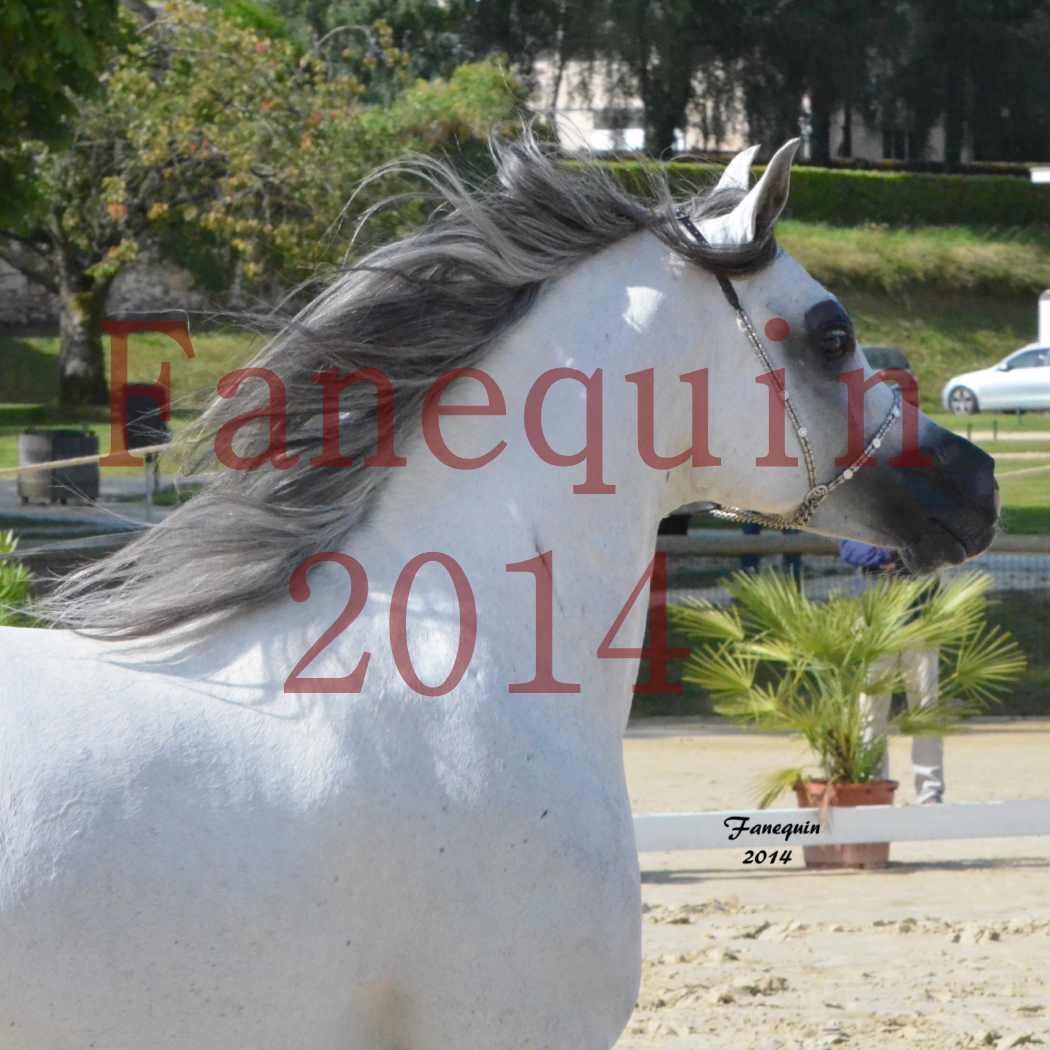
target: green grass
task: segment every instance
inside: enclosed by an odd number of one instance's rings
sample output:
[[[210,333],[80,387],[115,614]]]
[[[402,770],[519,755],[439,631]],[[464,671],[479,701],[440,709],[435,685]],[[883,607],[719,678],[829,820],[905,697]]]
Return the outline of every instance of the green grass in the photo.
[[[1050,440],[1050,412],[1027,412],[1023,414],[1008,413],[979,413],[975,415],[962,417],[941,411],[929,411],[929,415],[938,424],[966,436],[968,424],[974,434],[993,431],[993,423],[997,422],[1000,435],[1007,435],[1013,432],[1028,432],[1037,431],[1045,433],[1045,440]],[[1010,446],[1021,446],[1021,442],[1008,442]]]
[[[81,413],[72,421],[66,413],[55,410],[45,411],[42,420],[37,413],[26,413],[35,418],[32,422],[19,422],[19,413],[8,413],[3,416],[4,422],[0,423],[0,468],[18,466],[17,435],[28,426],[65,427],[86,428],[95,433],[99,440],[100,453],[108,452],[110,445],[110,427],[108,422],[92,422],[84,419]],[[184,412],[177,414],[173,412],[170,424],[173,434],[177,434],[197,414]],[[126,475],[141,476],[143,467],[105,467],[106,472],[113,475]],[[32,409],[39,406],[27,406]]]
[[[852,317],[861,343],[899,345],[909,356],[918,377],[923,409],[939,411],[942,386],[954,374],[991,365],[1036,337],[1038,294],[1050,285],[1050,231],[993,231],[964,227],[891,228],[882,226],[836,227],[824,224],[784,221],[778,225],[777,239],[819,280],[843,300]],[[1050,417],[1044,417],[1040,428],[1050,429]],[[1022,417],[1027,429],[1035,417]],[[975,424],[991,418],[978,415]]]
[[[976,437],[976,431],[974,439],[985,451],[994,456],[1005,455],[1012,453],[1033,453],[1050,458],[1050,433],[1045,433],[1044,437],[1038,439],[1009,441],[1005,440],[994,441]],[[1025,461],[1016,459],[1017,466],[1022,466]],[[1004,462],[1010,462],[1009,458]]]
[[[59,343],[57,336],[0,336],[0,361],[4,362],[0,381],[0,467],[17,466],[17,434],[28,426],[89,426],[98,436],[102,453],[109,450],[109,416],[107,408],[80,410],[70,414],[54,405]],[[188,361],[175,343],[165,337],[151,333],[131,336],[129,342],[129,380],[133,382],[156,382],[162,362],[170,362],[172,387],[172,429],[176,433],[193,418],[212,395],[219,377],[247,362],[259,344],[256,338],[242,331],[207,331],[192,335],[195,358]],[[117,473],[141,474],[141,468],[106,468]],[[105,340],[107,375],[109,367],[109,346]]]
[[[862,343],[899,345],[909,356],[918,377],[922,406],[942,425],[964,434],[968,422],[975,431],[990,430],[996,418],[1001,430],[1050,431],[1050,414],[952,416],[940,410],[940,391],[950,375],[992,364],[1035,337],[1037,292],[1050,284],[1050,233],[998,233],[960,227],[898,230],[872,226],[847,228],[785,220],[777,230],[781,242],[841,299],[850,311]],[[108,450],[108,416],[104,410],[69,417],[53,408],[59,339],[54,336],[0,337],[0,467],[17,465],[17,432],[30,425],[90,424],[100,435],[100,448]],[[175,429],[184,425],[210,396],[220,375],[248,361],[258,341],[236,329],[194,332],[195,360],[186,361],[174,343],[156,333],[130,337],[131,381],[155,381],[162,361],[171,361]],[[1048,532],[1040,503],[1050,504],[1050,480],[1044,474],[1011,480],[1003,491],[1014,531],[1026,531],[1030,525]],[[1026,443],[1002,444],[991,451],[1040,450]],[[1000,471],[1024,467],[1023,461],[1002,461]]]
[[[168,488],[157,493],[153,500],[154,505],[162,507],[173,507],[181,505],[195,496],[201,489],[201,485],[182,485],[178,489]]]
[[[822,283],[842,291],[853,289],[903,295],[916,288],[953,295],[963,293],[1006,297],[1036,296],[1050,285],[1050,231],[994,231],[965,227],[931,227],[897,228],[875,225],[850,227],[786,220],[777,225],[777,240]]]
[[[917,289],[906,298],[895,298],[883,293],[830,287],[842,300],[853,320],[860,343],[899,346],[908,356],[918,380],[921,406],[924,410],[941,414],[940,392],[949,378],[959,373],[991,365],[1034,338],[1036,326],[1036,301],[959,295]],[[991,416],[977,415],[970,420],[978,427],[985,423],[991,427]],[[1027,413],[1019,429],[1029,429],[1028,422],[1037,417]],[[967,420],[951,417],[953,427],[965,426]],[[1002,417],[1013,425],[1016,417]]]
[[[1003,472],[1039,465],[1034,463],[1018,463],[1004,464],[998,468],[1000,490],[1003,507],[1003,524],[1008,532],[1020,535],[1050,534],[1050,469],[1017,477],[1002,477]]]
[[[177,345],[167,337],[154,333],[129,336],[129,381],[134,382],[155,382],[161,365],[165,360],[171,364],[173,408],[196,411],[214,391],[216,383],[223,374],[247,361],[258,342],[251,334],[235,330],[212,330],[191,334],[195,355],[194,360],[187,360]],[[31,336],[0,335],[0,359],[4,363],[0,378],[0,403],[50,403],[55,399],[59,341],[57,335]],[[108,337],[104,342],[107,373],[109,368]],[[0,405],[0,422],[4,409]]]

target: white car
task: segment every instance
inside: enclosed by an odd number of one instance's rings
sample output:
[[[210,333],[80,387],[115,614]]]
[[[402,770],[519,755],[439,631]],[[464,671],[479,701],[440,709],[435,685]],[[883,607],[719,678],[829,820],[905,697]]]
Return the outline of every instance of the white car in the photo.
[[[1037,344],[1029,344],[1006,357],[995,366],[954,376],[945,385],[942,392],[942,403],[946,409],[956,414],[970,414],[981,411],[1008,410],[1050,410],[1050,347]]]

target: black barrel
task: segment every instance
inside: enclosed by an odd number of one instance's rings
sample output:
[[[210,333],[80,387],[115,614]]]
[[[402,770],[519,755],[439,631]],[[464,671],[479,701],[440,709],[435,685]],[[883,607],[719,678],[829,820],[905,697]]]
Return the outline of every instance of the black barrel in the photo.
[[[32,472],[18,475],[17,491],[23,503],[35,500],[66,503],[69,497],[93,502],[98,499],[100,479],[99,465],[95,462],[71,467]],[[25,466],[45,462],[98,454],[99,447],[98,437],[92,431],[71,429],[28,429],[19,435],[19,466]]]

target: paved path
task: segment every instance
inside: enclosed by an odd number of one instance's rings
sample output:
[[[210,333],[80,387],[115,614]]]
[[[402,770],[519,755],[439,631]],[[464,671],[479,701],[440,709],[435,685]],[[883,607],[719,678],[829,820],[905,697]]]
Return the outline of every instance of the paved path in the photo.
[[[1050,430],[1014,430],[1001,427],[997,433],[990,430],[975,430],[968,436],[965,427],[954,427],[953,432],[972,441],[1033,441],[1037,442],[1044,441],[1050,443]]]

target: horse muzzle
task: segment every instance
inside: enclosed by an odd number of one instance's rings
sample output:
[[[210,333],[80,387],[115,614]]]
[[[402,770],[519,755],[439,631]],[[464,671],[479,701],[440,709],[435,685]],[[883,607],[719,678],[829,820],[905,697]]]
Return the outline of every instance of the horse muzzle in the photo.
[[[943,430],[937,440],[920,449],[924,467],[902,468],[902,483],[912,494],[920,512],[919,527],[902,547],[902,559],[911,572],[928,572],[946,564],[959,564],[977,556],[988,548],[997,532],[1001,503],[992,457],[969,441]]]

